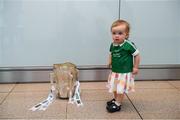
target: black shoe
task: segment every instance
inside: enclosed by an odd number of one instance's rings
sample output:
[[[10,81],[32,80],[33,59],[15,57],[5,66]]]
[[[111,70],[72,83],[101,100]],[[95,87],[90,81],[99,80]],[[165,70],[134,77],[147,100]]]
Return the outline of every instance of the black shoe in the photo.
[[[115,103],[115,101],[117,100],[113,99],[107,102],[107,106],[109,106],[113,103]]]
[[[119,106],[114,103],[110,104],[112,105],[106,107],[107,110],[109,110],[107,111],[111,113],[116,112],[121,110],[121,105]]]

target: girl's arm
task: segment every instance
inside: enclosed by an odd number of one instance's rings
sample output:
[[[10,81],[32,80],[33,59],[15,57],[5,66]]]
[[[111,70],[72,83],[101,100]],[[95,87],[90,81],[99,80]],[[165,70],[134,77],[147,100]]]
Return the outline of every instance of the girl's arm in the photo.
[[[111,54],[109,54],[108,65],[108,67],[111,67],[112,61]]]
[[[135,56],[134,57],[134,61],[133,72],[131,73],[135,74],[138,74],[139,68],[140,59],[140,55],[139,54]]]

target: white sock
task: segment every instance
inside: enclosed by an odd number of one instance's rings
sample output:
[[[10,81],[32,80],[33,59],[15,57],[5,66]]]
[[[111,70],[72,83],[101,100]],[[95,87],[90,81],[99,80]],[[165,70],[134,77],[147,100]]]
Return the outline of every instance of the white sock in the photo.
[[[115,104],[118,106],[122,105],[121,104],[120,102],[116,101],[115,100]]]

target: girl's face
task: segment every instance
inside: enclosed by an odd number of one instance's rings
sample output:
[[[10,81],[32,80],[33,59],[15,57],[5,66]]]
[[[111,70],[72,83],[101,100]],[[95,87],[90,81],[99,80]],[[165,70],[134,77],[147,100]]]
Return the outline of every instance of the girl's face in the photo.
[[[122,24],[123,25],[119,25],[117,26],[112,28],[111,33],[112,31],[112,38],[114,43],[119,44],[123,43],[127,36],[126,29],[126,25]]]

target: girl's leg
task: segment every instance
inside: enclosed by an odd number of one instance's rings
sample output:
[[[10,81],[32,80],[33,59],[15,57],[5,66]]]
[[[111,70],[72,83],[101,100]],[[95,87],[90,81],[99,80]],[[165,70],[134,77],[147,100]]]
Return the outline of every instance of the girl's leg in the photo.
[[[116,101],[117,97],[117,92],[115,91],[114,90],[113,95],[113,96]]]
[[[116,101],[117,106],[118,105],[122,105],[123,100],[124,96],[124,94],[117,94]]]
[[[121,110],[121,105],[124,95],[122,94],[118,94],[114,93],[114,94],[116,97],[116,101],[113,103],[112,103],[105,108],[111,113],[116,112]]]
[[[115,92],[113,92],[113,99],[109,101],[107,101],[107,104],[108,106],[115,102],[115,101],[117,97],[117,93]]]

